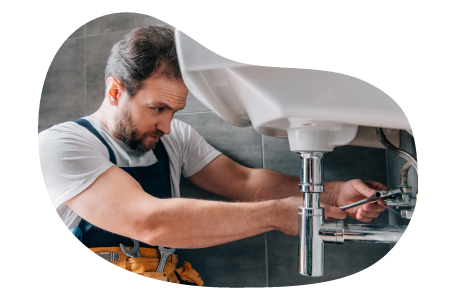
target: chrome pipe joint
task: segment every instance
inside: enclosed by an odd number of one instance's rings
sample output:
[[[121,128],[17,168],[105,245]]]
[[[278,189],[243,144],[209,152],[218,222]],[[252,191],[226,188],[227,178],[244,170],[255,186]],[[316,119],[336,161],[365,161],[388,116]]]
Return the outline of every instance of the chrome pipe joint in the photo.
[[[303,206],[299,207],[298,217],[299,221],[298,226],[298,273],[306,276],[319,277],[324,275],[324,244],[319,235],[320,229],[324,221],[324,209],[320,207],[320,193],[324,192],[323,177],[323,152],[301,152],[301,175],[300,173],[301,183],[299,186],[301,192],[303,192]]]
[[[397,243],[405,231],[407,226],[403,225],[375,225],[353,224],[344,224],[343,220],[328,220],[320,227],[319,235],[323,242],[334,244],[342,244],[346,241],[354,242],[375,243]]]

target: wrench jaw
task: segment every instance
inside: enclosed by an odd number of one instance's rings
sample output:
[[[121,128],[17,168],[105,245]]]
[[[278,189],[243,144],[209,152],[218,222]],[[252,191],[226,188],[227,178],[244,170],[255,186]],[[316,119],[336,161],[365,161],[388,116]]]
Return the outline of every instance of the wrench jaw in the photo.
[[[134,245],[132,249],[130,250],[123,245],[124,244],[119,244],[120,247],[123,253],[127,256],[133,258],[137,257],[141,257],[139,247],[139,242],[136,240],[132,239],[132,240],[134,243]]]
[[[174,248],[169,248],[161,247],[160,245],[159,250],[160,254],[160,258],[159,263],[157,267],[157,272],[163,272],[167,261],[168,257],[174,253],[176,249]]]

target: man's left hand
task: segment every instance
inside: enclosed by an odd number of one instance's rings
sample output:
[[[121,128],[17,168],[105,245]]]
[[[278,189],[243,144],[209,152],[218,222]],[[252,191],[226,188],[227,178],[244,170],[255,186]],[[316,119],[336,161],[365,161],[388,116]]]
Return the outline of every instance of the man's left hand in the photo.
[[[371,196],[378,190],[387,189],[387,187],[380,183],[369,181],[363,181],[359,179],[343,182],[337,182],[330,197],[330,205],[339,207],[359,201]],[[380,201],[369,203],[345,210],[348,216],[364,222],[372,222],[374,218],[379,217],[382,212],[389,208],[389,207],[385,205],[383,200]]]

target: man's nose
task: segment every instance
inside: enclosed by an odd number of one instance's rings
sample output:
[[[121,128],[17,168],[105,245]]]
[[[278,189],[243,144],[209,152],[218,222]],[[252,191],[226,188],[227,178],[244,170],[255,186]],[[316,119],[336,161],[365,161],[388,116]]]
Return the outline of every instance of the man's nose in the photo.
[[[170,124],[172,120],[173,117],[171,113],[169,116],[165,116],[156,124],[156,128],[161,131],[165,134],[169,134],[170,132]]]

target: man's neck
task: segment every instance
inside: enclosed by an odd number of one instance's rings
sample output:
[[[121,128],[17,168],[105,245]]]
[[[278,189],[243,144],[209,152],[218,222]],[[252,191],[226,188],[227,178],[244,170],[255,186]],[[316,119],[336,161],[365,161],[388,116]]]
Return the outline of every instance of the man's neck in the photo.
[[[113,136],[117,138],[117,136],[115,133],[115,112],[112,107],[108,104],[108,100],[106,97],[98,110],[91,115],[90,116],[100,121],[109,131]]]

